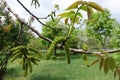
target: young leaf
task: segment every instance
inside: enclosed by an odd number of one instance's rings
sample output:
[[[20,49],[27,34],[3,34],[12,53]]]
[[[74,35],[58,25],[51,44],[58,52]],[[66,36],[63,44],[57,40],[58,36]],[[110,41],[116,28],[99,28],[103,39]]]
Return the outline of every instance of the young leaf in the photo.
[[[81,13],[79,11],[76,15],[80,17],[83,17]]]
[[[40,52],[32,48],[28,48],[28,50],[35,53],[39,53]]]
[[[30,74],[32,71],[32,63],[29,61],[27,61],[29,69]]]
[[[109,57],[110,64],[110,68],[112,72],[113,71],[116,65],[115,59],[113,57]]]
[[[27,76],[28,72],[28,68],[29,66],[27,62],[25,62],[25,71],[24,69],[25,73],[25,76]]]
[[[88,2],[88,5],[93,8],[99,11],[104,11],[104,10],[101,6],[96,3],[92,2]]]
[[[17,50],[13,52],[13,55],[17,54],[21,52],[20,50]]]
[[[55,4],[54,6],[58,11],[59,9],[59,5]]]
[[[86,2],[84,1],[77,1],[75,2],[69,6],[66,10],[68,10],[78,8],[78,5],[83,4]]]
[[[62,13],[57,16],[60,16],[60,18],[69,18],[76,13],[74,12],[76,11],[71,11],[63,13]]]
[[[106,57],[104,61],[104,72],[107,73],[108,73],[108,72],[110,68],[110,58],[108,57]]]
[[[80,8],[81,10],[86,11],[87,11],[87,5],[82,5]]]
[[[86,54],[83,54],[83,56],[84,64],[89,67],[88,60]]]
[[[93,13],[93,11],[91,7],[88,7],[87,10],[88,20],[90,20],[91,16]]]
[[[18,54],[13,55],[11,59],[10,59],[12,63],[14,61],[21,56],[21,53],[16,53]]]
[[[29,58],[32,63],[38,65],[37,61],[40,61],[37,59],[32,57],[30,58]]]
[[[99,70],[101,70],[104,64],[104,58],[101,57],[99,65]]]

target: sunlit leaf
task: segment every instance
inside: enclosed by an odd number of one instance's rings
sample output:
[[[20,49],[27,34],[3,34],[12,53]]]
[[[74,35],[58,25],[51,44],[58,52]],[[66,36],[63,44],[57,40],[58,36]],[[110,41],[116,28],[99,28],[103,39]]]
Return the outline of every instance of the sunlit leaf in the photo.
[[[78,5],[83,4],[86,2],[84,1],[80,0],[82,1],[77,1],[70,5],[66,10],[68,10],[78,8]]]
[[[80,17],[83,17],[81,13],[79,11],[76,15]]]
[[[58,15],[59,16],[62,18],[63,18],[67,17],[65,18],[72,17],[70,16],[75,14],[75,12],[73,11],[68,11],[70,12],[66,12]]]
[[[89,6],[99,11],[104,11],[104,10],[101,6],[96,3],[92,2],[88,2],[88,6]]]
[[[87,5],[82,5],[80,8],[81,10],[86,11],[87,11]]]
[[[88,21],[90,19],[93,13],[93,11],[91,7],[88,7],[87,9]]]

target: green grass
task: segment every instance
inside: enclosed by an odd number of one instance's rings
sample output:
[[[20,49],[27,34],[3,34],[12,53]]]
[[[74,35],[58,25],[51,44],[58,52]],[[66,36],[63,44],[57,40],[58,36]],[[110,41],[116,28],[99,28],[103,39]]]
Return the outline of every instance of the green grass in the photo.
[[[39,63],[39,65],[36,65],[32,68],[34,68],[32,73],[28,74],[27,78],[26,76],[25,78],[22,70],[22,69],[20,65],[16,63],[13,63],[8,66],[8,68],[7,72],[5,76],[5,80],[114,80],[113,75],[114,74],[110,71],[108,74],[104,75],[106,74],[102,71],[99,71],[98,66],[97,64],[92,66],[93,67],[86,67],[83,62],[82,58],[80,58],[80,56],[76,55],[78,56],[73,56],[71,59],[71,64],[66,64],[66,60],[64,58],[60,58],[56,60],[51,60],[45,61],[47,60],[41,60]],[[94,60],[95,60],[95,58],[91,56],[90,55],[89,60],[90,62]]]

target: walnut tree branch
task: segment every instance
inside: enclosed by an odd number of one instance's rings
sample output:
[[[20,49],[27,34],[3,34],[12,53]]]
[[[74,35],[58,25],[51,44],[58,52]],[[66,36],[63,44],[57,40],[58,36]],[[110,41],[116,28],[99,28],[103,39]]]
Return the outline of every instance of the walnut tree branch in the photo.
[[[21,18],[13,11],[11,9],[8,5],[6,1],[3,2],[6,8],[16,17],[19,21],[25,25],[35,33],[41,38],[51,43],[52,41],[52,40],[44,36],[43,36],[36,30],[30,25],[28,25],[28,23],[24,21],[25,20]]]
[[[41,24],[44,26],[48,27],[52,29],[54,29],[54,28],[50,26],[45,24],[39,20],[39,18],[27,9],[19,0],[17,0],[20,5],[32,16]]]

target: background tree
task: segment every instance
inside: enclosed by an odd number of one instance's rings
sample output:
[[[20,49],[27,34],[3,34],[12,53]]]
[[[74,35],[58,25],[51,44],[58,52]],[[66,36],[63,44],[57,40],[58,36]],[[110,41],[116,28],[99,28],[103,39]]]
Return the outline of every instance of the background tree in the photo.
[[[45,26],[42,27],[42,35],[44,35],[44,36],[49,38],[52,39],[53,39],[59,36],[63,36],[67,35],[69,27],[69,25],[64,25],[64,23],[60,22],[60,19],[56,19],[58,18],[54,19],[54,21],[52,20],[48,20],[50,21],[46,22],[46,24],[53,27],[54,28],[56,29],[49,28]],[[71,38],[69,39],[68,40],[69,47],[77,48],[77,44],[78,42],[77,37],[79,30],[75,29],[77,30],[74,30],[71,34]],[[44,45],[45,49],[46,49],[50,47],[50,43],[49,43],[45,41],[43,39],[41,43]],[[55,54],[56,56],[56,52],[55,50]]]
[[[11,15],[10,17],[10,13],[7,9],[6,11],[5,8],[3,4],[1,2],[0,4],[0,18],[1,16],[0,21],[0,80],[2,80],[2,78],[6,70],[8,61],[10,59],[11,55],[11,53],[9,53],[11,48],[21,45],[27,45],[29,43],[29,39],[33,37],[33,34],[32,36],[31,31],[29,31],[27,27],[24,27],[26,26],[17,20],[12,19]]]
[[[95,40],[99,43],[100,41],[100,43],[103,47],[102,48],[106,50],[107,49],[107,45],[110,43],[110,39],[112,35],[112,31],[115,26],[116,25],[113,25],[115,21],[115,20],[111,18],[110,12],[107,10],[106,9],[103,13],[99,12],[98,12],[94,14],[93,15],[91,18],[92,19],[88,22],[87,27],[87,32],[88,36],[91,36],[95,38],[96,39],[98,40]]]
[[[120,46],[120,38],[119,40],[120,32],[120,23],[116,22],[114,22],[113,25],[115,26],[112,31],[112,36],[110,40],[112,48],[119,48]]]

